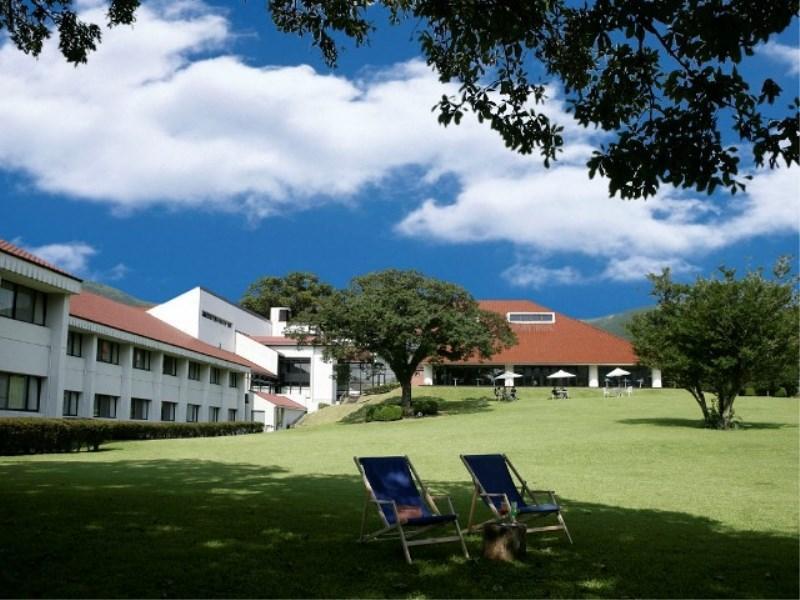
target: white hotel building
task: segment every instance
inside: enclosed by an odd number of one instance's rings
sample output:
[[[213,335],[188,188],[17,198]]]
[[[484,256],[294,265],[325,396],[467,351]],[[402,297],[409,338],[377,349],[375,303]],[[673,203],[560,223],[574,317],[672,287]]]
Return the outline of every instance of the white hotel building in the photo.
[[[0,239],[0,416],[82,417],[129,420],[194,422],[252,420],[263,422],[266,430],[283,429],[323,402],[332,403],[336,395],[332,364],[323,360],[321,349],[297,347],[296,343],[283,335],[289,311],[273,308],[272,321],[245,310],[199,287],[153,308],[137,308],[82,290],[82,280]]]

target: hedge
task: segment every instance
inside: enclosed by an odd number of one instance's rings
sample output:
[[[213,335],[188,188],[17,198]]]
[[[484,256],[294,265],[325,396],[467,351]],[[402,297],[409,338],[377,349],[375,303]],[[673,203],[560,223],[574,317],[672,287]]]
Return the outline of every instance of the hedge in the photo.
[[[424,416],[437,415],[439,410],[438,401],[431,399],[412,400],[412,407],[414,415],[422,415]]]
[[[378,406],[371,415],[371,421],[393,421],[403,419],[403,411],[402,407],[397,405],[388,404],[386,405]]]
[[[387,393],[399,388],[400,388],[400,383],[394,382],[371,387],[371,388],[363,391],[360,395],[364,396],[377,395]]]
[[[96,451],[104,443],[114,440],[139,440],[221,436],[263,432],[263,424],[243,422],[189,423],[156,423],[124,421],[120,422],[84,419],[1,418],[0,423],[0,455],[34,454],[79,451],[83,448]]]

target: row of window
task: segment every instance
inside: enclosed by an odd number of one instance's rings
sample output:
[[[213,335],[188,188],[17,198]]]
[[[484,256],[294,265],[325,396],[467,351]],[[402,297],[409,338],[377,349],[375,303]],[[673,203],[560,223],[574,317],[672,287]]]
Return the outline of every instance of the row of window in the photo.
[[[201,314],[205,318],[224,326],[228,328],[232,328],[232,323],[224,319],[213,314],[203,310]]]
[[[39,325],[46,325],[47,295],[22,285],[3,280],[0,284],[0,316]]]
[[[98,341],[96,358],[98,362],[119,365],[120,344],[100,337]],[[151,351],[134,346],[133,353],[133,369],[151,371]],[[83,334],[69,330],[67,344],[67,355],[77,357],[82,357]],[[164,355],[162,370],[163,374],[177,376],[177,358],[169,355]],[[187,378],[191,380],[200,381],[202,364],[194,362],[189,362]],[[221,369],[216,367],[209,367],[209,383],[221,386]],[[236,389],[239,385],[239,373],[229,372],[228,386]]]
[[[117,409],[120,397],[108,395],[98,394],[94,398],[93,416],[99,418],[117,418]],[[150,410],[151,400],[142,398],[132,398],[130,408],[130,420],[148,420],[150,416]],[[64,391],[63,416],[78,416],[81,398],[81,393],[74,391]],[[176,421],[177,403],[164,400],[161,404],[160,421],[171,422]],[[194,404],[187,404],[186,417],[186,422],[199,422],[200,405]],[[220,418],[220,407],[209,407],[208,422],[218,422]],[[228,421],[236,421],[237,409],[228,409]]]

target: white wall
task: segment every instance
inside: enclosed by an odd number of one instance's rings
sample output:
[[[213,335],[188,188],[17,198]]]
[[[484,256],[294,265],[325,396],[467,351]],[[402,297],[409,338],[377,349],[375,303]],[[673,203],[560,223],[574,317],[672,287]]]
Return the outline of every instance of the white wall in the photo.
[[[194,288],[164,303],[151,308],[147,312],[153,316],[194,337],[197,338],[199,334],[199,326],[200,314],[199,310],[200,296],[200,288]]]
[[[263,367],[272,373],[277,375],[278,369],[278,361],[279,355],[277,351],[272,348],[266,346],[241,333],[236,332],[235,352],[236,354]]]
[[[200,310],[205,310],[234,324],[232,329],[254,336],[272,336],[272,327],[269,320],[241,308],[205,290],[199,288]],[[200,319],[210,322],[208,319]]]

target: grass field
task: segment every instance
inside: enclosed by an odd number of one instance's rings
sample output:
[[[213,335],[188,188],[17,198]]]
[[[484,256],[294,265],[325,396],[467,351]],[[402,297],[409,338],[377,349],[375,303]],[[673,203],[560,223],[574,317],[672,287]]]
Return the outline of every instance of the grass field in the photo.
[[[646,390],[631,398],[603,400],[598,390],[578,390],[569,401],[549,401],[544,390],[522,390],[519,402],[498,404],[484,400],[487,388],[431,388],[414,392],[445,399],[445,415],[399,422],[359,424],[330,423],[271,434],[224,438],[115,443],[98,453],[0,458],[0,595],[7,597],[239,597],[246,596],[299,597],[798,597],[798,399],[739,398],[735,407],[747,427],[727,433],[698,428],[698,410],[689,396],[676,390]],[[450,493],[465,521],[471,493],[458,453],[506,452],[533,486],[556,489],[567,508],[565,515],[576,544],[570,546],[561,535],[530,537],[527,560],[509,565],[461,558],[456,544],[414,549],[414,566],[404,564],[398,543],[356,544],[363,493],[352,459],[353,455],[407,454],[433,490]],[[474,557],[480,556],[480,538],[472,535],[468,544]]]

